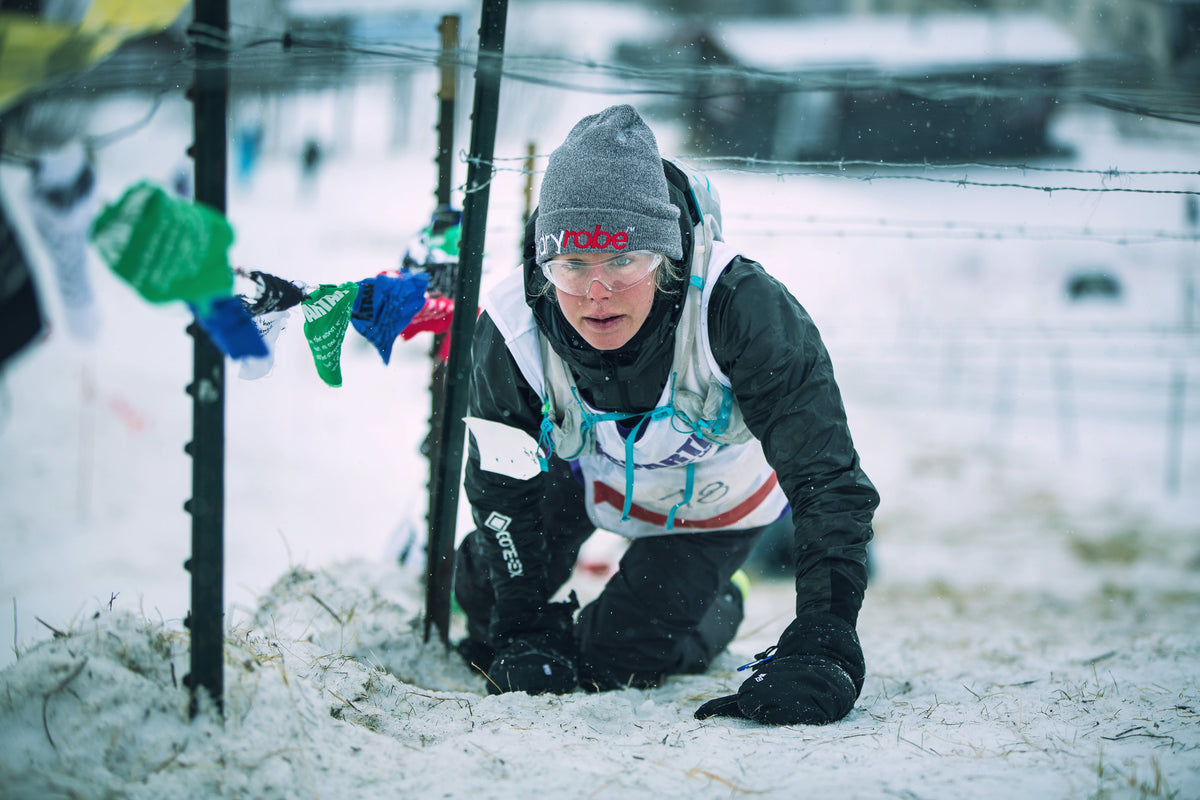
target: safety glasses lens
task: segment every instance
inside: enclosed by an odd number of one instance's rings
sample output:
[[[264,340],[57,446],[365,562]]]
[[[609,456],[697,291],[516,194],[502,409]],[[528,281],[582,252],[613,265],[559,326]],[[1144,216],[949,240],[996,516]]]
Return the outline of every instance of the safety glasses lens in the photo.
[[[566,257],[545,262],[542,267],[543,274],[555,287],[568,294],[582,295],[586,294],[593,280],[598,280],[610,291],[621,291],[639,284],[661,263],[662,255],[648,251],[634,251],[628,253],[618,254],[600,261]]]

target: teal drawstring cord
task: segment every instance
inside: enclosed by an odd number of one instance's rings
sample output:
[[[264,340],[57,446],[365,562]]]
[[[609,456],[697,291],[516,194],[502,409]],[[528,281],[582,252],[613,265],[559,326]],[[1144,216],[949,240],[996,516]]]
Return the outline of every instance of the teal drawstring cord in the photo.
[[[668,531],[673,530],[677,511],[683,506],[687,505],[692,498],[693,494],[694,484],[695,462],[689,462],[686,466],[686,476],[684,496],[682,500],[671,508],[668,517],[666,528]]]
[[[549,400],[544,400],[542,409],[543,417],[540,425],[537,454],[541,472],[549,472],[549,459],[554,450],[552,434],[553,430],[553,423],[550,419],[549,412]]]
[[[624,502],[621,521],[628,521],[631,508],[634,478],[634,446],[636,442],[638,430],[646,423],[647,419],[656,420],[670,416],[675,412],[672,406],[663,406],[644,413],[638,419],[625,439],[625,475],[626,481]]]

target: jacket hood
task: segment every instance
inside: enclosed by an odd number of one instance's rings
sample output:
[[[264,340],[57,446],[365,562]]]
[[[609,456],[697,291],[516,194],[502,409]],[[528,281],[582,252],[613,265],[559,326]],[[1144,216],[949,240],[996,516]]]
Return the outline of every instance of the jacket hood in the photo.
[[[606,351],[598,350],[586,342],[563,316],[552,290],[546,291],[547,281],[536,261],[535,232],[537,213],[535,209],[525,227],[523,249],[525,299],[533,313],[537,326],[555,351],[572,369],[581,392],[588,401],[605,410],[640,412],[655,408],[669,372],[673,355],[674,334],[686,296],[687,278],[686,265],[690,265],[693,251],[693,230],[702,217],[693,200],[686,175],[665,159],[663,165],[671,200],[681,211],[679,221],[683,252],[681,275],[671,279],[656,293],[649,315],[637,333],[622,348]]]

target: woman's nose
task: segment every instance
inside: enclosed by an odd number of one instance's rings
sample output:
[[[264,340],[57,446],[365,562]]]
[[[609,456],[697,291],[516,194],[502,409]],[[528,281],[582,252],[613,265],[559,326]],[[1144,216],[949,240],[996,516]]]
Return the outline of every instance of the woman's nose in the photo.
[[[613,290],[604,281],[601,276],[598,274],[590,277],[585,296],[591,297],[597,299],[610,295]],[[600,287],[593,293],[593,287]]]

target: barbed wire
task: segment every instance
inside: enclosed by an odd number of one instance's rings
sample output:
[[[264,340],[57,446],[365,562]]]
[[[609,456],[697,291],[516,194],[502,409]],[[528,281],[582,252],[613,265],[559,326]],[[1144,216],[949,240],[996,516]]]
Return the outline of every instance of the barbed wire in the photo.
[[[1103,170],[1070,168],[1036,167],[1027,164],[1017,165],[1001,165],[965,162],[957,164],[901,164],[866,161],[845,162],[841,161],[767,161],[755,158],[725,157],[710,157],[714,161],[743,164],[746,169],[719,168],[711,171],[741,171],[759,174],[773,174],[778,177],[803,177],[836,178],[866,182],[881,181],[912,181],[966,187],[1008,188],[1035,191],[1050,194],[1057,192],[1118,193],[1200,196],[1200,188],[1141,188],[1129,186],[1095,186],[1053,185],[1000,181],[984,181],[963,176],[958,178],[942,178],[924,175],[882,173],[876,169],[915,170],[986,169],[1016,170],[1024,172],[1059,172],[1068,174],[1095,175],[1106,179],[1137,176],[1186,176],[1200,178],[1200,171],[1172,170],[1123,170],[1112,168]],[[705,163],[709,158],[684,156],[679,159],[683,163]],[[877,168],[868,174],[861,174],[847,170],[849,166]],[[756,168],[763,165],[770,165],[774,172],[766,173]]]
[[[1009,225],[963,220],[927,220],[878,217],[805,215],[760,213],[741,215],[727,211],[724,215],[727,229],[734,221],[743,226],[739,233],[764,238],[887,238],[911,240],[1062,241],[1083,241],[1120,246],[1199,243],[1200,232],[1159,229],[1098,229],[1087,226],[1076,228],[1014,224]],[[1126,170],[1114,167],[1103,169],[975,162],[918,165],[863,161],[854,164],[901,169],[957,169],[970,168],[1076,174],[1104,179],[1169,176],[1200,177],[1200,171],[1176,170]],[[465,194],[491,184],[502,173],[524,176],[543,173],[544,169],[530,169],[524,166],[530,159],[546,161],[545,153],[525,156],[495,157],[491,163],[493,168],[480,186],[471,191],[464,182],[457,187]],[[725,157],[698,158],[686,156],[678,159],[682,164],[764,162],[760,159]],[[771,165],[817,166],[839,168],[849,161],[770,161]],[[966,184],[972,186],[1009,186],[1045,192],[1042,186],[974,181]],[[839,177],[828,173],[794,171],[780,177]],[[1148,194],[1200,194],[1197,190],[1140,190]],[[1133,191],[1127,187],[1095,187],[1085,190],[1100,192]],[[464,163],[483,164],[461,150],[459,156]],[[961,183],[942,179],[928,178],[935,183]],[[518,162],[523,166],[506,166]]]
[[[791,175],[829,178],[836,177],[867,182],[890,180],[897,181],[914,181],[965,187],[1009,188],[1036,191],[1049,194],[1057,192],[1104,193],[1125,193],[1155,195],[1171,195],[1200,196],[1200,189],[1149,189],[1129,187],[1084,187],[1064,185],[1055,186],[1026,184],[1010,182],[994,182],[973,180],[966,178],[950,179],[911,175],[894,175],[874,174],[865,176],[836,174],[817,171],[787,173]]]
[[[968,168],[1092,175],[1108,178],[1172,175],[1200,178],[1200,170],[1129,170],[1113,167],[1103,169],[1036,165],[1025,162],[1017,163],[964,161],[946,162],[891,162],[880,160],[850,159],[787,161],[738,156],[711,156],[686,155],[677,157],[679,161],[687,164],[728,163],[740,164],[747,167],[778,166],[842,169],[852,167],[864,167],[931,170],[956,169]],[[506,169],[495,165],[500,163],[533,160],[547,160],[550,154],[540,154],[506,157],[497,156],[493,158],[494,169]],[[535,169],[531,171],[522,169],[521,172],[538,174],[545,171]],[[467,160],[466,151],[461,151],[462,159]],[[760,172],[756,168],[741,171]]]
[[[1200,103],[1192,90],[1179,82],[1167,83],[1137,65],[1117,67],[1103,60],[1087,58],[1068,63],[1035,66],[1042,81],[1024,80],[1024,71],[1035,65],[1002,64],[1005,74],[984,74],[988,64],[963,65],[956,69],[929,67],[925,73],[886,71],[867,63],[775,70],[689,58],[686,42],[667,53],[648,48],[647,52],[663,57],[662,63],[634,63],[628,59],[581,58],[567,54],[518,52],[511,43],[503,58],[482,66],[499,69],[502,79],[583,92],[683,96],[693,99],[713,98],[753,91],[779,94],[846,89],[877,89],[908,92],[925,97],[1049,97],[1093,103],[1111,108],[1190,123],[1200,122]],[[194,48],[203,47],[224,52],[227,67],[245,78],[265,80],[272,71],[293,81],[318,78],[296,74],[296,64],[339,63],[353,58],[357,69],[455,65],[479,69],[478,53],[466,47],[445,51],[436,43],[432,25],[428,45],[348,35],[327,35],[234,24],[229,35],[214,27],[193,24],[187,29],[191,52],[183,53],[182,68],[204,69],[206,65]],[[144,85],[147,77],[143,69],[139,75],[129,74],[129,85]],[[151,80],[163,80],[162,66],[156,66]],[[1044,80],[1043,67],[1047,67],[1052,80]]]
[[[1122,246],[1159,244],[1200,243],[1200,234],[1173,233],[1168,231],[1094,232],[1083,229],[1075,231],[1027,231],[1017,227],[1008,230],[966,225],[958,227],[948,226],[940,230],[916,230],[909,228],[890,229],[888,222],[881,222],[877,229],[856,228],[810,229],[796,227],[742,228],[739,233],[765,239],[786,238],[887,238],[913,240],[925,240],[1028,241],[1083,241]]]
[[[1002,232],[1046,234],[1052,236],[1078,234],[1086,236],[1097,235],[1107,236],[1124,235],[1171,238],[1187,241],[1200,237],[1200,230],[1183,234],[1173,230],[1158,229],[1148,230],[1110,230],[1087,225],[1078,228],[1074,227],[1019,223],[1007,224],[969,220],[939,219],[935,220],[903,217],[890,217],[879,215],[853,215],[799,214],[785,211],[773,212],[756,210],[752,215],[727,211],[722,214],[726,222],[731,220],[754,221],[774,224],[779,222],[797,224],[918,228],[942,230],[974,230],[982,227]]]
[[[985,168],[990,169],[1049,172],[1099,176],[1105,179],[1139,176],[1183,176],[1200,178],[1200,171],[1178,170],[1123,170],[1118,168],[1096,169],[1038,167],[1026,164],[991,164],[967,162],[951,164],[906,164],[870,161],[783,161],[731,156],[703,157],[686,155],[675,158],[684,166],[709,162],[742,164],[747,168],[720,167],[707,172],[745,172],[759,175],[770,174],[779,178],[790,177],[836,178],[866,182],[879,181],[915,181],[966,187],[1009,188],[1035,191],[1050,194],[1058,192],[1109,193],[1200,196],[1200,188],[1141,188],[1125,186],[1083,186],[1034,184],[1004,181],[983,181],[964,177],[951,179],[920,175],[883,173],[875,171],[865,175],[847,171],[846,166],[868,166],[881,169],[916,170]],[[463,163],[489,167],[494,180],[495,173],[508,172],[526,175],[543,173],[544,169],[515,168],[503,166],[505,162],[526,161],[529,156],[496,158],[487,163],[460,150],[460,159]],[[491,181],[474,188],[459,187],[465,192],[478,191]],[[755,167],[764,165],[773,166],[774,172],[766,172]]]
[[[778,161],[751,157],[725,156],[687,156],[682,159],[694,164],[732,162],[752,166],[773,166],[777,165],[832,168],[865,167],[934,170],[969,168],[1093,175],[1109,178],[1118,178],[1132,176],[1150,176],[1171,175],[1195,177],[1200,178],[1200,170],[1125,170],[1118,168],[1095,169],[1059,166],[1044,166],[1025,163],[969,162],[924,162],[920,163],[841,159],[837,160]]]

